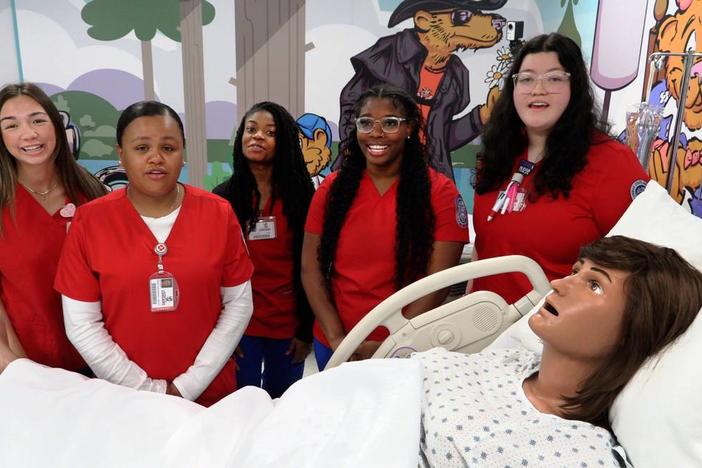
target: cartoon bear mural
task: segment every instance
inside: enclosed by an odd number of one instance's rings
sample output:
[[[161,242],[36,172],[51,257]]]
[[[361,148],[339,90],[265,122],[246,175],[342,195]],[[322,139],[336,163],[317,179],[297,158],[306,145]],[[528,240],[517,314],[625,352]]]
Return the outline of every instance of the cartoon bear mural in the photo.
[[[312,179],[315,189],[320,185],[324,178],[321,172],[328,166],[331,159],[332,147],[332,131],[325,118],[313,113],[305,113],[299,117],[296,121],[299,128],[299,139],[306,167]]]
[[[683,57],[669,57],[665,63],[663,79],[653,85],[651,93],[651,102],[663,106],[666,114],[655,142],[649,170],[650,175],[662,185],[666,186],[670,158],[675,157],[676,172],[670,190],[673,197],[686,208],[698,216],[702,217],[702,163],[700,156],[702,149],[702,141],[692,133],[702,128],[702,57],[695,58],[687,91],[687,95],[684,103],[680,103],[681,85],[684,70]],[[661,19],[655,41],[655,49],[664,52],[684,52],[688,50],[702,51],[702,0],[676,0],[677,10]],[[675,114],[679,105],[684,105],[683,124],[677,155],[673,156],[674,122]]]
[[[405,0],[393,12],[387,25],[392,28],[406,19],[413,18],[414,27],[380,39],[371,47],[351,58],[355,74],[341,92],[339,130],[341,143],[339,153],[331,169],[340,167],[349,134],[354,124],[353,105],[362,92],[379,82],[388,82],[401,87],[416,95],[426,122],[426,137],[431,166],[453,179],[451,152],[471,141],[481,133],[492,106],[499,94],[497,85],[490,89],[484,105],[479,105],[466,114],[454,120],[470,103],[468,70],[454,53],[461,50],[489,48],[500,42],[506,19],[496,14],[485,14],[480,10],[498,10],[508,0]]]

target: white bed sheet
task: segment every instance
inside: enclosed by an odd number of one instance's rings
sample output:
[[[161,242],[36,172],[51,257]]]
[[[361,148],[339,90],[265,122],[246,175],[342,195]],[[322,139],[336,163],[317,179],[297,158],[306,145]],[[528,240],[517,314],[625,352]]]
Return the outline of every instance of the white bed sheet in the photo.
[[[419,362],[412,360],[374,360],[347,364],[303,379],[294,385],[279,400],[271,400],[265,392],[251,387],[241,389],[210,408],[205,408],[179,398],[146,392],[139,392],[57,369],[52,369],[22,358],[12,363],[0,377],[0,467],[185,467],[202,466],[213,467],[417,467],[420,434],[421,370]]]

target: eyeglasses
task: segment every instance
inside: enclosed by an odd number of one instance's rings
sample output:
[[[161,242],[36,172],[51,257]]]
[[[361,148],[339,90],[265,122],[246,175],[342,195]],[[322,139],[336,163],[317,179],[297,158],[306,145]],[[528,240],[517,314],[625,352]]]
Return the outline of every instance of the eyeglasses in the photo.
[[[521,72],[517,73],[512,76],[515,88],[519,91],[525,93],[529,93],[534,90],[538,81],[541,81],[545,91],[549,93],[558,93],[563,92],[568,85],[569,81],[570,73],[563,71],[553,71],[540,75],[530,72]]]
[[[373,131],[376,123],[380,123],[382,131],[389,134],[398,132],[402,122],[408,120],[405,118],[390,116],[379,119],[374,119],[370,117],[360,117],[355,120],[357,131],[360,133],[369,133]]]
[[[435,15],[438,14],[450,14],[451,21],[454,26],[459,26],[464,25],[469,22],[474,13],[473,11],[469,10],[451,9],[453,10],[447,10],[435,11],[431,13]]]

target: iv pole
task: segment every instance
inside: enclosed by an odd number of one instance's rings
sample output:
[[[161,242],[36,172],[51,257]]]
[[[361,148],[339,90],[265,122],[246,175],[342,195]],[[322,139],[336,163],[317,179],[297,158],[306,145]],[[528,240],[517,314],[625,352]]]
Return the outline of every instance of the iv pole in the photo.
[[[664,52],[655,52],[650,55],[648,59],[649,65],[649,75],[646,102],[650,104],[650,97],[653,84],[654,72],[661,70],[663,64],[664,58],[673,56],[680,57],[684,57],[684,70],[681,85],[675,124],[674,133],[673,150],[670,158],[666,184],[666,189],[670,193],[673,183],[673,178],[679,144],[679,138],[682,125],[689,80],[691,76],[691,71],[695,57],[702,57],[702,53],[691,50],[684,53]]]

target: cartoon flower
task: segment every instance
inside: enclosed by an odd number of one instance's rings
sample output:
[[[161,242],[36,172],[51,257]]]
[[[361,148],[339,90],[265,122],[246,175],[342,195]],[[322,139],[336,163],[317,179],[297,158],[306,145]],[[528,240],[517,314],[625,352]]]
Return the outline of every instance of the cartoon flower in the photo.
[[[512,54],[508,47],[504,46],[497,50],[497,57],[498,64],[502,66],[501,69],[506,68],[512,64],[513,58]]]
[[[486,76],[485,83],[489,83],[488,87],[490,88],[498,86],[501,91],[504,85],[504,80],[506,75],[500,64],[495,64],[497,65],[492,65],[491,69],[487,72]]]

